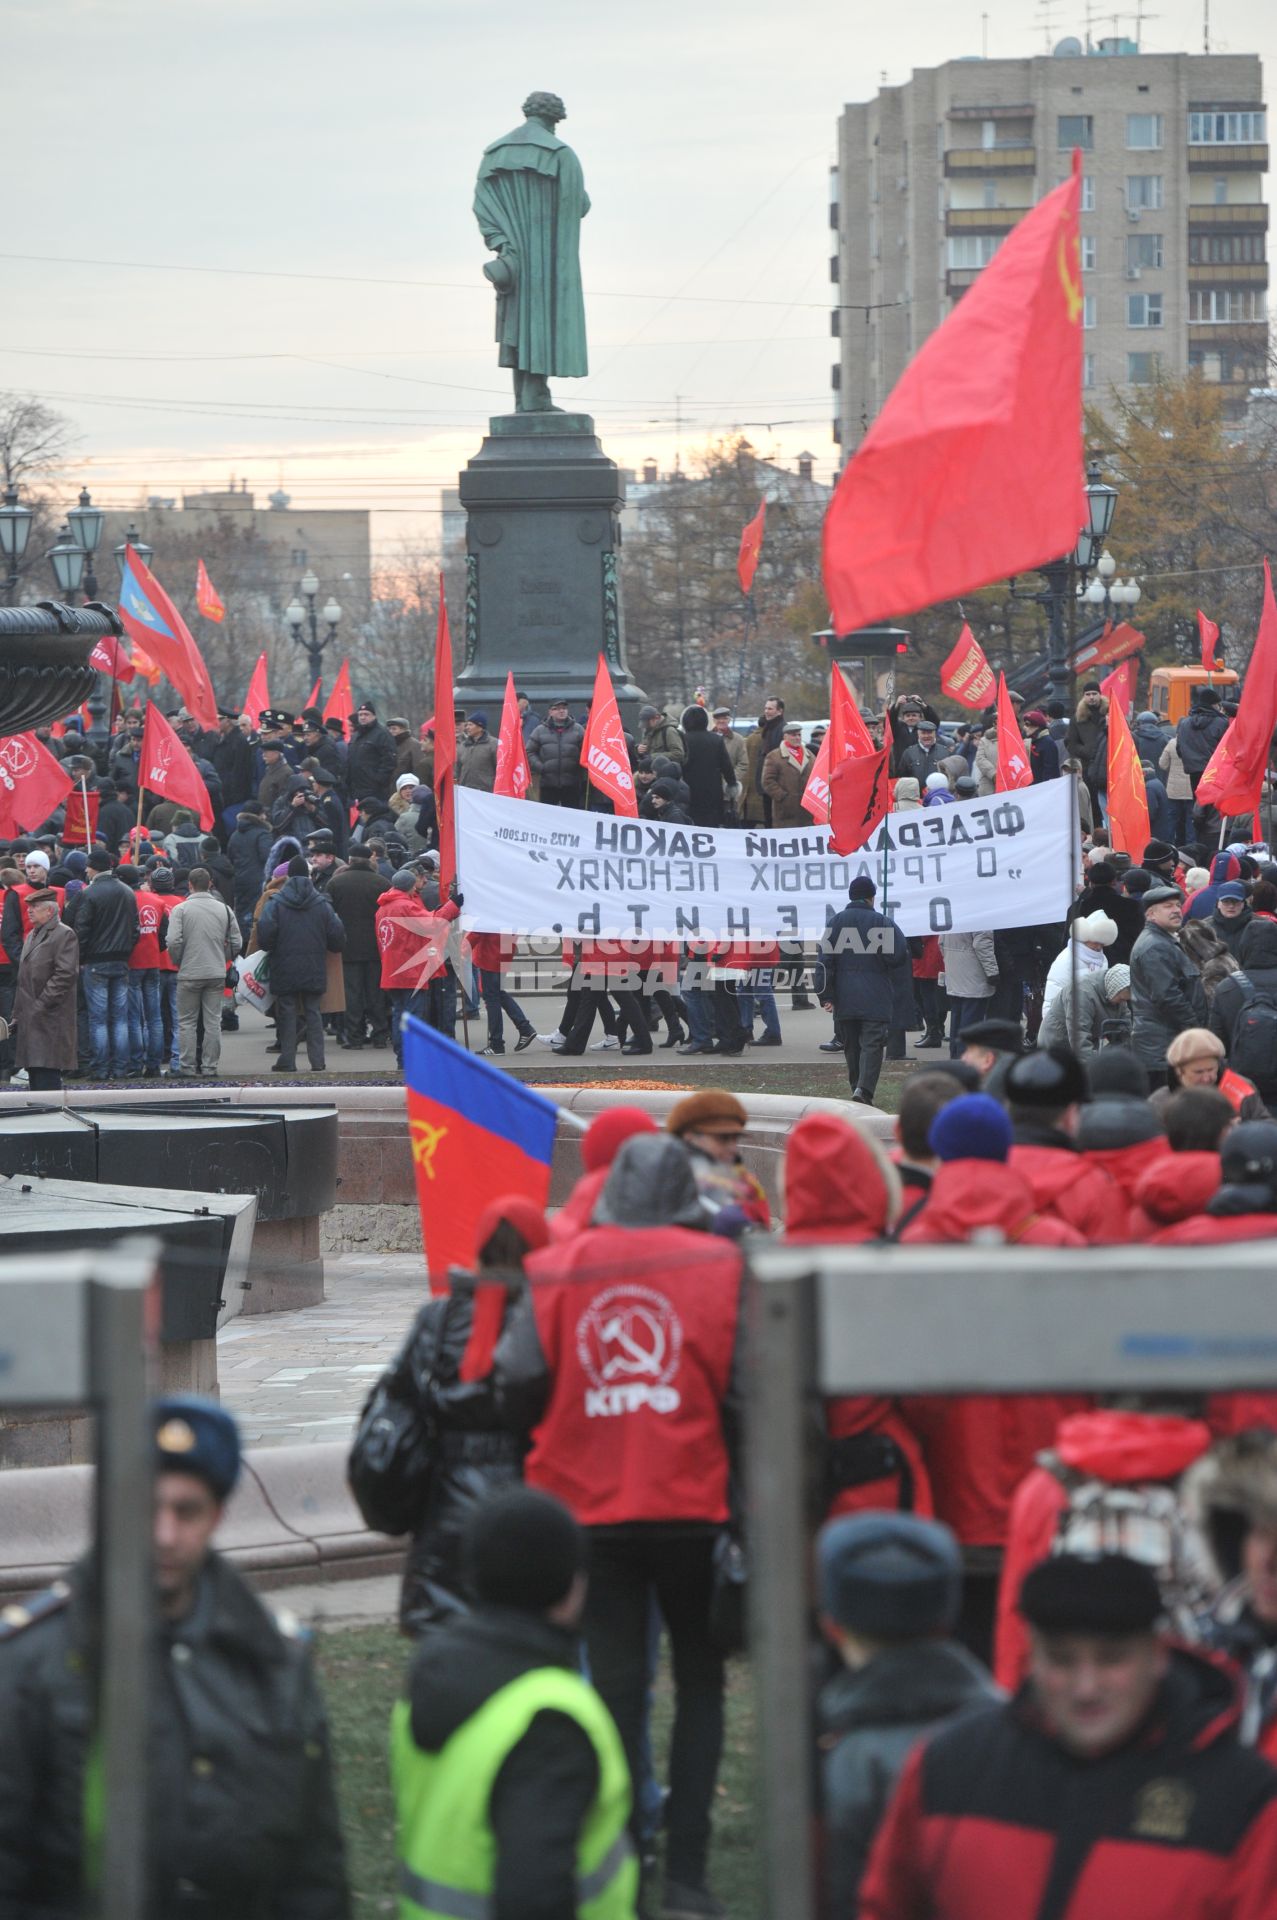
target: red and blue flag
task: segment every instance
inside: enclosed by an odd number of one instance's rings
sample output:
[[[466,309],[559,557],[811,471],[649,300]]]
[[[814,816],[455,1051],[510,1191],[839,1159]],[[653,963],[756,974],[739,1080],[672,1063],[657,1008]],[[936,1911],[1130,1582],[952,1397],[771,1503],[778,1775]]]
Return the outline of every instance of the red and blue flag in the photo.
[[[472,1266],[476,1255],[475,1228],[486,1205],[497,1196],[518,1192],[543,1208],[548,1197],[553,1146],[558,1114],[555,1104],[409,1014],[403,1021],[403,1059],[411,1146],[428,1273],[434,1290],[444,1287],[450,1265]]]
[[[130,544],[126,546],[119,602],[119,615],[130,637],[165,674],[193,717],[208,731],[217,728],[217,703],[206,665],[176,606]]]

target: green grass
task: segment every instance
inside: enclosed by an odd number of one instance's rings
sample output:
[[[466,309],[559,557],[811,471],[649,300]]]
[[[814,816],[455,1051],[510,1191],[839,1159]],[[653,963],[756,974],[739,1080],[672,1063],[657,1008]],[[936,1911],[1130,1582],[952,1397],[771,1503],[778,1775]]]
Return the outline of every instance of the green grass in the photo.
[[[393,1812],[387,1772],[387,1723],[411,1650],[393,1628],[350,1628],[323,1634],[317,1641],[317,1659],[328,1703],[355,1916],[391,1914],[395,1909]],[[755,1920],[760,1912],[760,1865],[753,1802],[754,1717],[748,1671],[742,1662],[733,1662],[729,1671],[726,1744],[714,1811],[714,1841],[710,1870],[711,1884],[734,1920]],[[672,1710],[672,1687],[664,1666],[658,1680],[653,1726],[658,1772],[662,1778]]]

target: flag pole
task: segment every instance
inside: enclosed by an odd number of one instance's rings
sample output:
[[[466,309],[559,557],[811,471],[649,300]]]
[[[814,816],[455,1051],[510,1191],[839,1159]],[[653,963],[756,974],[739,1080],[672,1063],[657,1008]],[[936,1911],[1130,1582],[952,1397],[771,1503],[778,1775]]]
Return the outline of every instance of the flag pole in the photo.
[[[1073,1047],[1075,1051],[1080,1037],[1080,1015],[1079,1004],[1080,988],[1078,942],[1073,936],[1073,917],[1071,913],[1065,927],[1069,941],[1071,977],[1070,988],[1071,1011],[1074,1034]],[[1079,789],[1079,773],[1073,772],[1068,775],[1073,792],[1073,817],[1074,829],[1071,838],[1078,854],[1078,863],[1073,872],[1074,904],[1077,898],[1076,889],[1079,878],[1084,877],[1081,871],[1081,847]]]
[[[144,795],[145,789],[139,778],[137,817],[134,835],[134,842],[133,855],[135,864],[140,855],[140,845],[142,826]]]
[[[92,833],[89,820],[87,775],[81,774],[81,784],[85,838],[87,851],[91,853],[93,849]]]

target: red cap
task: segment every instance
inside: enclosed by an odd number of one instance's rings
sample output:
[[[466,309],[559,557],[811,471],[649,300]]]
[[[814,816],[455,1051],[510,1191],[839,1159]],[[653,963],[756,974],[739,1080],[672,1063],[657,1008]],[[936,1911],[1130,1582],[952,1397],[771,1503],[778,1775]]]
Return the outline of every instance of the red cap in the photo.
[[[638,1134],[658,1132],[657,1123],[647,1112],[634,1106],[618,1105],[601,1112],[591,1123],[581,1143],[582,1164],[588,1173],[610,1166],[621,1146],[626,1140]]]
[[[542,1248],[548,1244],[549,1230],[543,1208],[526,1196],[519,1194],[506,1194],[489,1203],[480,1216],[476,1226],[475,1243],[476,1252],[480,1251],[502,1221],[508,1221],[522,1237],[530,1250]]]

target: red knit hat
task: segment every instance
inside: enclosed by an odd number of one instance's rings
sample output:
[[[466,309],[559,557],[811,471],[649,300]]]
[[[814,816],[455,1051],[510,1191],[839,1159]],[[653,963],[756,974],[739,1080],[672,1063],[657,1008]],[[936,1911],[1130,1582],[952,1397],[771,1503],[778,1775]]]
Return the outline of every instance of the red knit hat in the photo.
[[[522,1237],[530,1250],[540,1249],[548,1244],[548,1225],[543,1208],[526,1196],[518,1194],[506,1194],[490,1202],[480,1215],[475,1230],[475,1248],[478,1255],[502,1221],[508,1221]]]
[[[621,1146],[629,1137],[639,1134],[659,1131],[654,1119],[642,1109],[628,1105],[619,1105],[607,1109],[595,1117],[581,1143],[581,1156],[584,1169],[591,1173],[610,1166]]]

